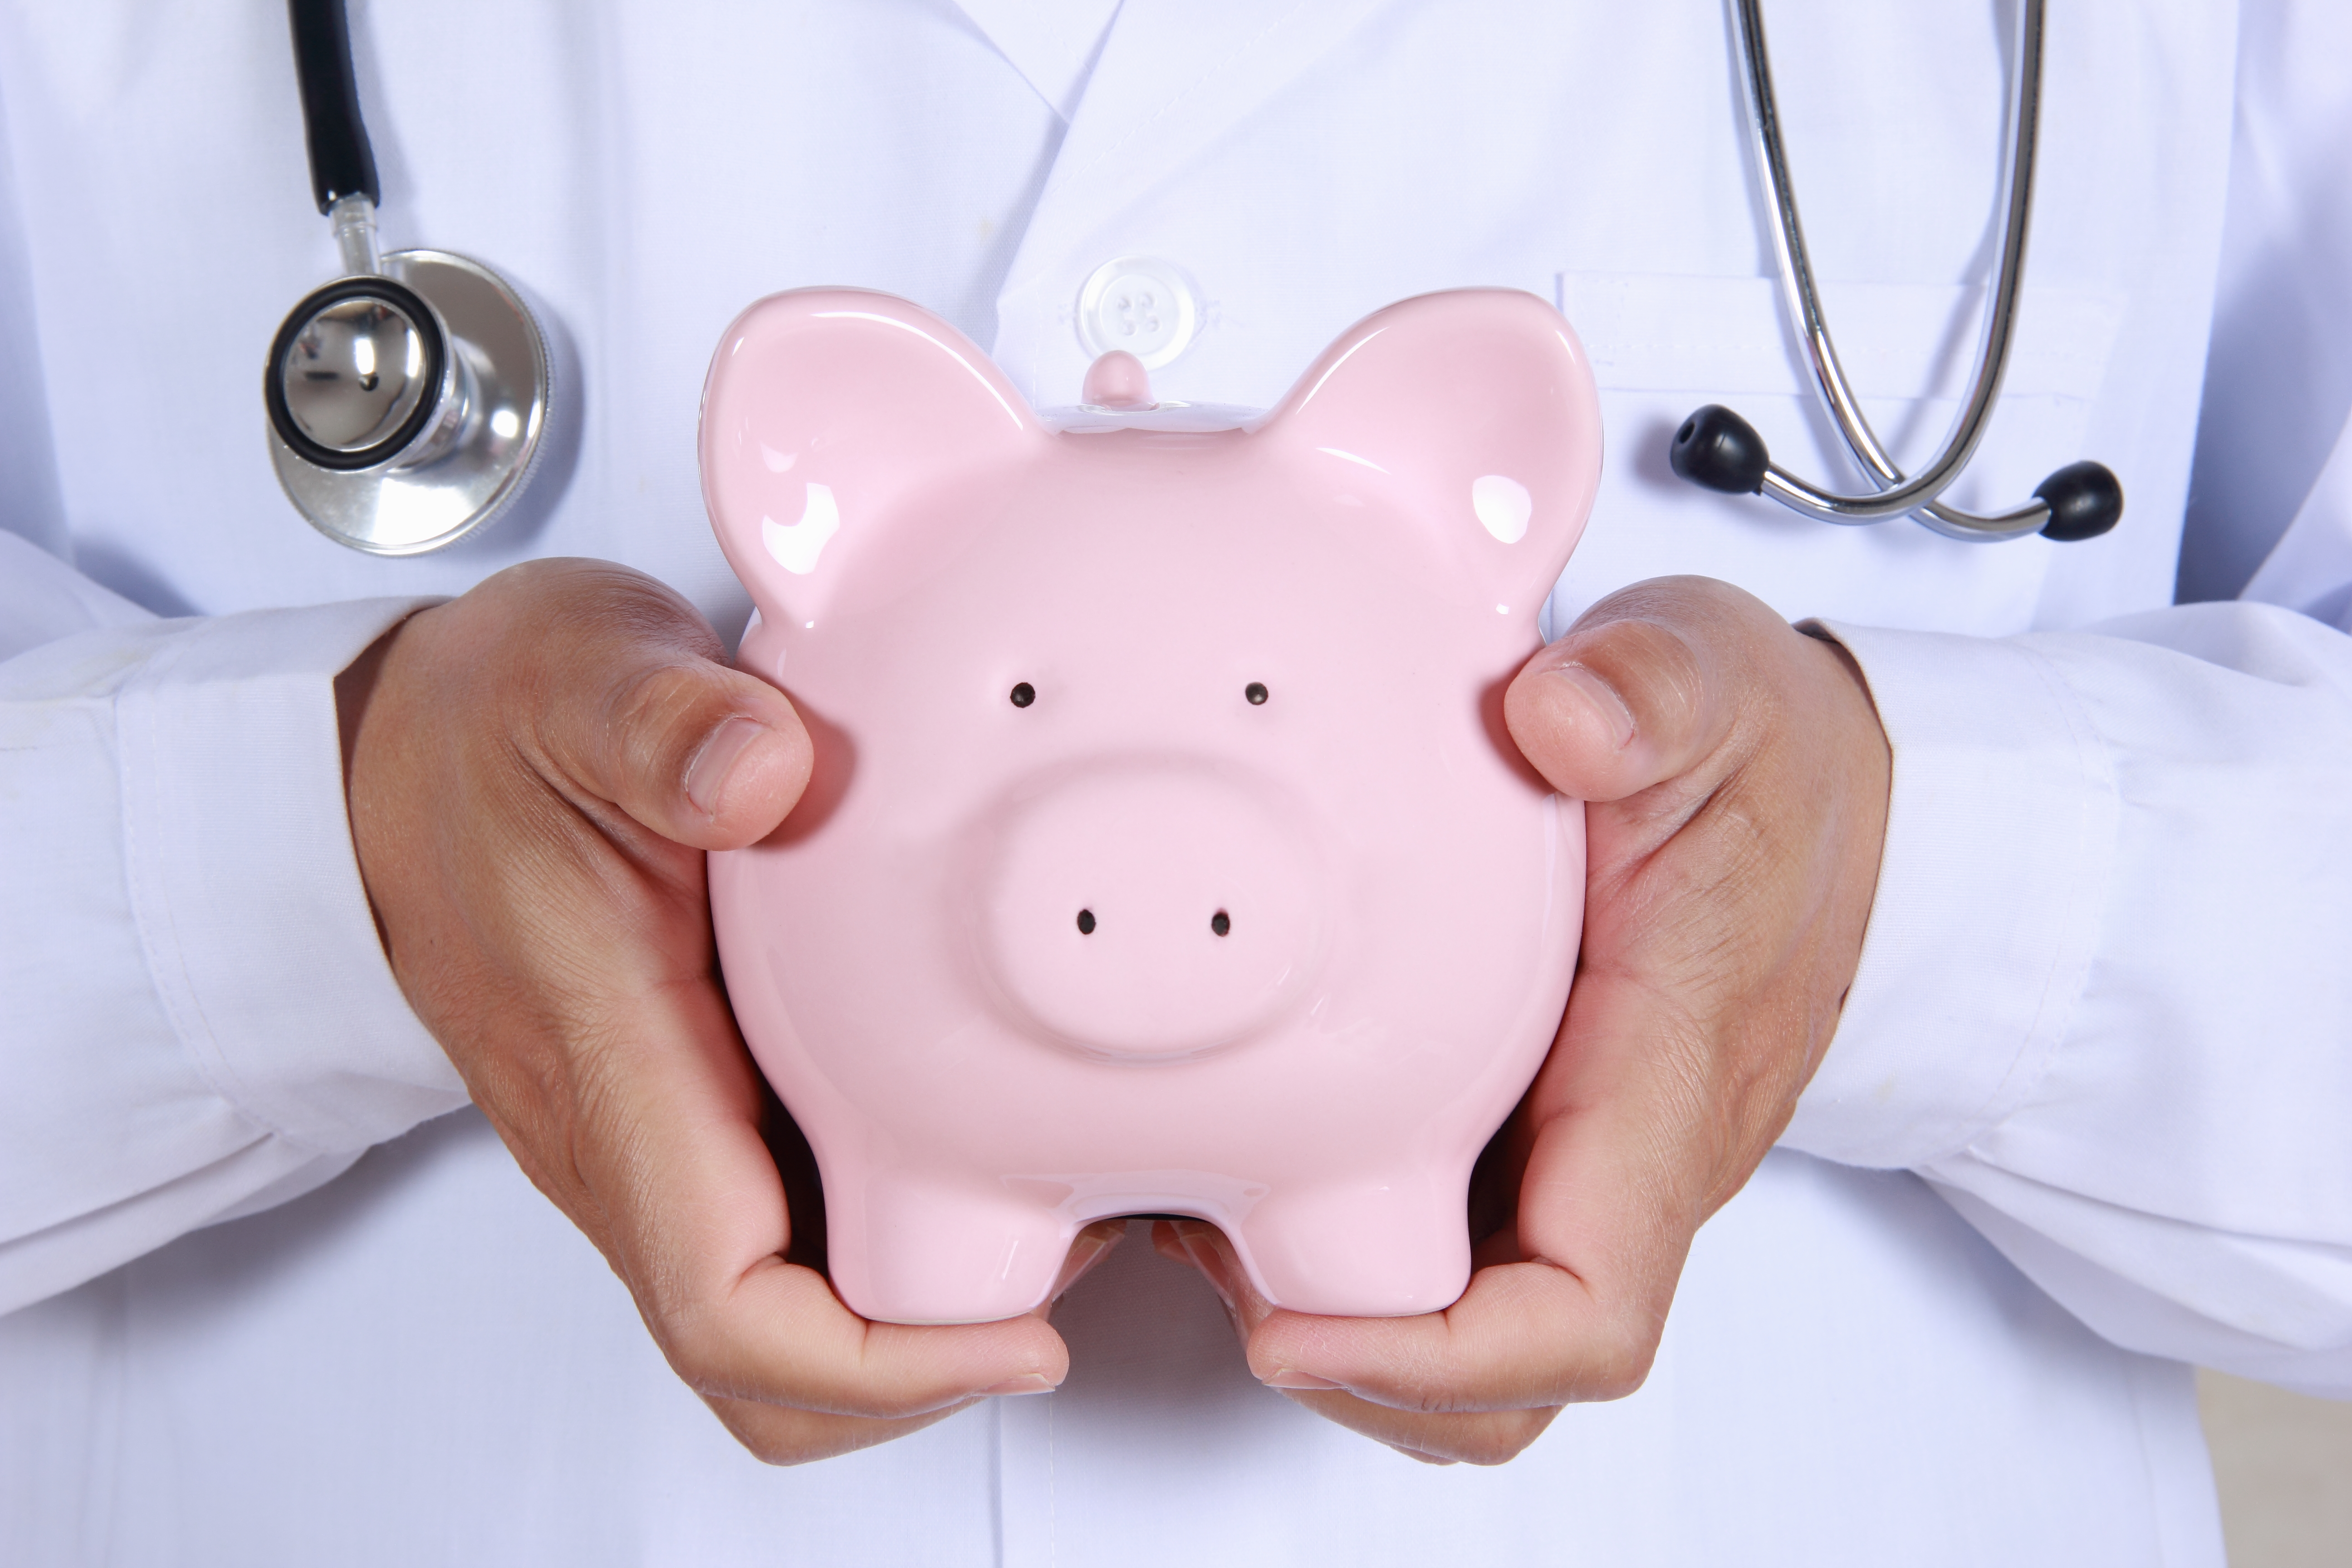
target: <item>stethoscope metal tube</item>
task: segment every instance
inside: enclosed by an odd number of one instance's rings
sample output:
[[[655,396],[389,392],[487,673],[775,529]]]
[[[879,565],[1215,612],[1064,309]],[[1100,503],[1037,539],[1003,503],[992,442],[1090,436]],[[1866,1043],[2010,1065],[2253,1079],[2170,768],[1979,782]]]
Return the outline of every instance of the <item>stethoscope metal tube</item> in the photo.
[[[546,342],[533,314],[511,286],[478,261],[425,249],[380,255],[373,223],[380,190],[371,145],[360,113],[343,0],[289,0],[289,7],[315,201],[330,220],[345,275],[306,296],[277,331],[264,372],[271,458],[288,497],[313,526],[336,542],[375,554],[411,554],[439,549],[488,524],[520,493],[537,462],[549,414],[552,374]]]
[[[1969,542],[1992,542],[2040,531],[2061,541],[2092,537],[2114,526],[2123,508],[2120,484],[2104,466],[2082,461],[2059,469],[2043,481],[2033,502],[1994,516],[1973,514],[1938,500],[1976,453],[1998,395],[2013,342],[2031,214],[2041,97],[2044,0],[2022,0],[2019,9],[2017,80],[2009,102],[2008,136],[2011,154],[2005,179],[2002,239],[1975,370],[1963,407],[1941,450],[1916,477],[1906,478],[1876,438],[1842,368],[1815,284],[1781,139],[1759,0],[1733,0],[1752,143],[1773,207],[1772,236],[1785,302],[1802,339],[1823,404],[1849,447],[1880,489],[1864,496],[1835,495],[1774,465],[1755,429],[1729,409],[1713,404],[1696,412],[1676,433],[1669,456],[1674,468],[1687,480],[1733,493],[1760,493],[1810,518],[1843,524],[1868,524],[1909,512],[1936,532]]]

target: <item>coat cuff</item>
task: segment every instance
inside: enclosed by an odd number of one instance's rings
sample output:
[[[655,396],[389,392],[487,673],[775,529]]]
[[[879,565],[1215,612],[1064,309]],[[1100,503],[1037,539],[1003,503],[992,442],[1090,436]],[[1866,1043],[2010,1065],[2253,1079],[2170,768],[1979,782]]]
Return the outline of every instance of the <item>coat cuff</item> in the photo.
[[[457,1071],[409,1007],[392,973],[361,879],[348,822],[333,679],[383,634],[431,600],[373,600],[308,608],[251,612],[194,624],[127,681],[117,701],[125,852],[131,905],[155,986],[180,1037],[216,1092],[278,1138],[324,1154],[363,1150],[467,1100]]]
[[[2063,1039],[2090,970],[2109,886],[2120,811],[2113,768],[2088,715],[2052,664],[2025,642],[1808,623],[1848,648],[1863,670],[1893,751],[1885,853],[1859,966],[1831,1046],[1780,1142],[1843,1164],[1913,1168],[1963,1149],[2015,1109]]]

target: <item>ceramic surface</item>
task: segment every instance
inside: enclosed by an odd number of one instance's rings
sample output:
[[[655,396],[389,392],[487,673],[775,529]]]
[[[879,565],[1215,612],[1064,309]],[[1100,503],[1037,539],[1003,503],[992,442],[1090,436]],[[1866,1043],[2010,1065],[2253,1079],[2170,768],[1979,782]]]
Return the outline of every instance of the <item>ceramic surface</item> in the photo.
[[[1537,614],[1586,520],[1601,448],[1593,384],[1576,338],[1547,303],[1510,290],[1438,293],[1389,307],[1344,334],[1272,413],[1219,431],[1201,411],[1154,409],[1141,365],[1118,355],[1088,381],[1104,404],[1048,423],[973,345],[929,312],[887,295],[827,289],[764,299],[728,329],[707,384],[700,444],[706,500],[724,550],[761,610],[740,660],[791,694],[816,740],[816,774],[786,826],[758,847],[711,857],[711,898],[730,995],[755,1058],[810,1139],[824,1174],[834,1285],[860,1314],[905,1323],[999,1320],[1041,1302],[1078,1226],[1108,1215],[1175,1212],[1215,1222],[1268,1298],[1307,1312],[1386,1316],[1443,1309],[1469,1278],[1465,1199],[1471,1164],[1539,1066],[1565,1003],[1580,932],[1584,862],[1581,807],[1556,799],[1513,750],[1499,719],[1502,689],[1538,643]]]

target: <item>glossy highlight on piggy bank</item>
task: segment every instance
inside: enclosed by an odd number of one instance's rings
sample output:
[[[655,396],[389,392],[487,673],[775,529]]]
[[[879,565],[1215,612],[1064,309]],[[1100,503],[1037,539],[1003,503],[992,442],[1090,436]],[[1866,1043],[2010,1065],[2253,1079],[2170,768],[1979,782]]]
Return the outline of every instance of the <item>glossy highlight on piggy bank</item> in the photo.
[[[752,1053],[810,1141],[824,1177],[832,1282],[850,1308],[873,1320],[931,1324],[1002,1319],[1041,1303],[1078,1227],[1119,1214],[1189,1214],[1219,1225],[1267,1298],[1307,1313],[1399,1316],[1444,1308],[1469,1279],[1468,1173],[1549,1049],[1573,973],[1583,900],[1583,819],[1521,761],[1500,723],[1501,690],[1538,643],[1537,615],[1589,513],[1601,451],[1595,394],[1580,346],[1549,305],[1514,290],[1464,290],[1404,300],[1351,328],[1265,416],[1152,405],[1139,364],[1111,354],[1087,378],[1089,405],[1042,419],[984,354],[936,316],[881,293],[822,289],[763,299],[729,327],[705,389],[700,455],[707,503],[724,551],[759,607],[740,663],[790,693],[815,739],[816,768],[802,805],[768,841],[710,858],[711,900],[729,994]]]

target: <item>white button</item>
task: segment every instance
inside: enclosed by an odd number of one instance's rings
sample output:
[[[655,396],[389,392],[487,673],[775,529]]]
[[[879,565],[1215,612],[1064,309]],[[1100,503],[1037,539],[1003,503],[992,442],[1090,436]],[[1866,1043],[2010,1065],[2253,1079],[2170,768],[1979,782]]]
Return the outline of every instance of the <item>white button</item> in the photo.
[[[1090,359],[1117,349],[1132,353],[1148,369],[1157,369],[1175,360],[1192,343],[1200,328],[1198,294],[1186,275],[1175,264],[1155,258],[1129,255],[1105,263],[1086,280],[1078,299],[1077,331]]]

